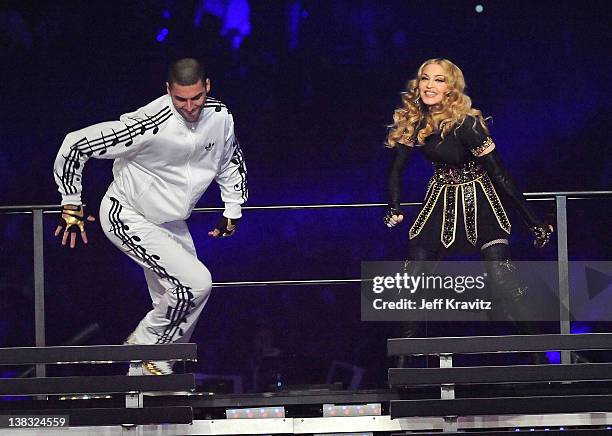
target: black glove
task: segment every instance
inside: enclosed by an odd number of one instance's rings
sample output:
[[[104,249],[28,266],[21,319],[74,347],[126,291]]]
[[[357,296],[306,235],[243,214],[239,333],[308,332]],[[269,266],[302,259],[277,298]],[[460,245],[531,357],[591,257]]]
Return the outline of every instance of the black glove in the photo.
[[[549,242],[552,231],[552,227],[545,223],[536,216],[528,205],[521,191],[519,191],[506,170],[501,163],[497,151],[494,149],[489,153],[478,158],[478,162],[482,164],[495,185],[510,199],[524,221],[535,235],[534,247],[541,248]]]
[[[401,176],[407,162],[409,156],[412,149],[400,143],[395,146],[395,155],[388,176],[388,181],[387,179],[389,202],[390,208],[399,211],[400,207],[401,187]],[[386,218],[384,223],[387,223]]]
[[[222,216],[217,223],[214,230],[208,233],[211,237],[227,237],[232,236],[235,232],[237,228],[238,224],[240,220],[239,218],[232,219]]]
[[[403,212],[400,209],[389,206],[384,217],[384,222],[386,226],[391,228],[394,227],[402,222],[404,218]]]
[[[528,205],[521,191],[518,190],[507,171],[503,166],[495,149],[489,153],[478,158],[478,162],[484,167],[493,182],[511,201],[529,228],[544,227],[544,223],[535,215]]]
[[[551,225],[545,225],[541,226],[535,227],[531,229],[535,236],[534,245],[537,248],[541,248],[545,246],[550,240],[550,238],[553,232],[553,229]]]

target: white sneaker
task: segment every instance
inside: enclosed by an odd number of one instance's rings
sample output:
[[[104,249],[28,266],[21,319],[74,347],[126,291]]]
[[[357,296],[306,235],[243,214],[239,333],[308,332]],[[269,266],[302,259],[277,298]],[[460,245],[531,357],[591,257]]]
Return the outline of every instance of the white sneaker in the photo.
[[[129,369],[127,375],[130,376],[143,376],[144,374],[142,364],[142,362],[130,362]]]
[[[172,368],[173,364],[169,361],[146,361],[142,363],[144,375],[168,375],[173,374]]]
[[[146,361],[142,362],[132,362],[129,367],[128,376],[155,375],[166,375],[173,374],[172,365],[174,364],[169,361]],[[124,345],[136,345],[140,344],[136,341],[135,332],[132,332],[124,342]]]
[[[173,374],[172,365],[171,361],[146,361],[142,362],[132,362],[129,367],[128,376],[143,376],[152,375],[156,376]]]
[[[169,361],[145,361],[143,362],[130,363],[130,367],[128,372],[128,376],[160,376],[173,374],[172,365],[173,367],[173,362]],[[151,392],[145,391],[141,393],[147,396],[159,396],[182,395],[190,395],[191,391],[153,391]]]

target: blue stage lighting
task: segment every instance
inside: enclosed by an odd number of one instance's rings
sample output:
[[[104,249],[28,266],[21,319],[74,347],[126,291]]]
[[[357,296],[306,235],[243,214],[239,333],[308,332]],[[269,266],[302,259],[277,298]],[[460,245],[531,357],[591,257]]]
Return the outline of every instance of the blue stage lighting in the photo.
[[[159,42],[163,42],[166,38],[169,33],[169,30],[166,28],[162,28],[157,35],[156,39],[158,43]]]
[[[572,323],[570,327],[571,334],[578,334],[591,333],[592,329],[590,325],[583,323]]]
[[[546,356],[551,364],[559,364],[561,361],[560,352],[556,351],[548,351],[547,353],[546,351]]]

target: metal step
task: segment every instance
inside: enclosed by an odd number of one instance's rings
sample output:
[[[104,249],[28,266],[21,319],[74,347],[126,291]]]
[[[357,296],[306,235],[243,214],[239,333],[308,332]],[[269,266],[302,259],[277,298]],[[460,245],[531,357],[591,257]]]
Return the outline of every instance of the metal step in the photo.
[[[68,394],[91,394],[166,391],[189,391],[195,389],[195,382],[193,374],[174,374],[161,376],[129,376],[125,375],[111,376],[48,377],[38,378],[0,379],[0,396],[18,396]]]
[[[19,365],[69,363],[107,363],[152,360],[178,360],[193,361],[197,360],[197,345],[193,343],[173,343],[171,344],[147,345],[107,345],[85,346],[66,346],[32,347],[0,348],[0,365]]]

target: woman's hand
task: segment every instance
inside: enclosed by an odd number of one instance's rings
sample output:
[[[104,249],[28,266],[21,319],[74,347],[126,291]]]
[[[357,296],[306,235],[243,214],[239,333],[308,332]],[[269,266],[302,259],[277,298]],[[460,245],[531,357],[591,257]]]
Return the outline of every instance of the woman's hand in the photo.
[[[389,207],[384,217],[384,222],[386,226],[390,228],[394,227],[398,225],[403,221],[404,217],[403,213],[398,208]]]
[[[554,231],[553,225],[543,225],[545,224],[531,228],[531,229],[535,236],[534,245],[535,247],[540,248],[544,247],[550,240],[551,235]]]

